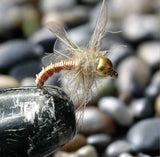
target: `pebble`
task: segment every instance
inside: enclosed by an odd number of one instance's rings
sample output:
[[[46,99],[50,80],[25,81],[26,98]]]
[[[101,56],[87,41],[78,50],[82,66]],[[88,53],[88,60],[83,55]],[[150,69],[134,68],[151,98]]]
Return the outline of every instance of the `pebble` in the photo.
[[[20,85],[20,83],[15,79],[14,78],[7,75],[4,75],[0,74],[0,88],[6,88],[19,87]]]
[[[149,81],[151,73],[149,66],[142,60],[135,57],[128,57],[119,64],[117,72],[118,72],[119,76],[117,80],[116,81],[116,85],[120,94],[120,95],[131,96],[129,95],[138,96],[142,96],[143,92],[143,91],[145,87]]]
[[[7,4],[12,4],[13,5],[17,4],[21,4],[25,2],[27,2],[27,0],[4,0],[6,1],[2,0],[4,1],[0,1]]]
[[[87,145],[79,149],[76,153],[77,156],[80,157],[98,157],[98,155],[95,148],[94,147],[90,145]]]
[[[160,94],[159,94],[156,99],[155,104],[155,110],[158,116],[160,116]]]
[[[83,147],[78,150],[74,153],[69,153],[61,151],[56,152],[54,156],[55,157],[98,157],[98,155],[95,148],[94,147],[90,145],[87,145]]]
[[[28,77],[24,78],[21,82],[21,86],[36,86],[35,79],[34,77]]]
[[[66,0],[68,1],[64,0],[60,0],[62,1],[56,0],[52,1],[54,0],[41,0],[39,1],[39,5],[40,9],[44,12],[43,13],[51,12],[49,11],[56,10],[60,10],[60,9],[62,10],[67,8],[69,9],[70,7],[75,5],[75,1],[73,0]]]
[[[23,21],[21,21],[22,19],[22,11],[21,7],[14,6],[13,4],[9,3],[4,3],[4,1],[2,2],[0,2],[0,34],[4,36],[4,37],[9,36],[14,34],[14,31],[13,30],[18,28],[20,23]]]
[[[151,156],[143,153],[139,153],[138,156],[139,157],[151,157]],[[154,157],[156,157],[155,155]],[[158,156],[157,155],[157,157],[158,157]]]
[[[123,140],[120,140],[116,141],[112,143],[106,148],[105,152],[106,156],[113,157],[117,157],[122,153],[126,152],[130,152],[131,151],[131,147],[129,143],[127,141]]]
[[[140,45],[137,51],[138,51],[138,57],[139,57],[145,61],[149,66],[153,68],[156,67],[158,68],[159,67],[160,59],[160,42],[158,41],[149,41],[151,42],[146,42]]]
[[[79,134],[77,134],[71,141],[62,148],[62,151],[65,151],[70,152],[78,150],[80,148],[85,145],[86,141],[85,137],[83,135]]]
[[[155,1],[149,0],[130,0],[126,1],[120,0],[112,0],[110,3],[110,13],[112,17],[112,18],[116,19],[120,19],[126,16],[127,15],[135,13],[145,13],[150,12],[153,8],[153,4],[155,4]],[[129,6],[133,6],[131,8],[127,7]]]
[[[110,135],[106,134],[95,134],[91,135],[86,138],[86,142],[88,145],[92,145],[98,149],[100,150],[106,148],[104,147],[108,146],[108,144],[112,141],[112,137]]]
[[[130,112],[133,116],[135,118],[140,120],[141,119],[148,118],[154,115],[154,110],[152,102],[148,99],[146,98],[140,98],[138,99],[134,99],[131,103],[129,107]]]
[[[151,83],[156,84],[160,84],[160,78],[159,80],[160,76],[160,70],[157,71],[157,73],[156,71],[152,77]]]
[[[107,115],[105,114],[96,107],[87,107],[85,111],[84,112],[83,120],[82,122],[82,126],[80,130],[80,132],[84,133],[85,134],[103,133],[114,134],[116,130],[115,129],[114,121]]]
[[[130,114],[128,109],[125,104],[118,99],[114,97],[104,97],[99,100],[98,105],[101,110],[102,111],[107,114],[111,116],[117,123],[123,126],[130,126],[133,122],[133,116]]]
[[[154,100],[159,93],[160,85],[160,78],[159,80],[160,76],[160,71],[157,71],[152,77],[152,78],[149,84],[146,89],[144,95],[145,93],[145,96],[149,98],[154,101]]]
[[[12,68],[9,73],[10,75],[19,81],[20,81],[27,77],[36,77],[36,74],[40,72],[41,70],[41,63],[37,61],[32,60],[30,61],[24,62],[17,65]]]
[[[43,47],[44,51],[45,52],[49,53],[50,51],[52,54],[53,50],[53,46],[56,39],[56,37],[51,31],[50,32],[47,28],[43,27],[37,31],[30,36],[29,41],[35,44],[36,45],[41,45]]]
[[[135,157],[131,155],[132,154],[126,153],[122,153],[118,156],[121,157]]]
[[[154,15],[147,15],[135,14],[131,14],[127,16],[126,17],[123,22],[122,27],[122,32],[125,38],[128,40],[133,42],[143,40],[141,39],[145,39],[146,41],[147,37],[149,39],[157,38],[158,39],[160,35],[160,31],[159,33],[160,28],[159,21],[160,23],[159,17]]]
[[[156,96],[160,93],[159,91],[160,87],[160,84],[149,84],[146,89],[145,92],[145,96],[151,99],[152,100],[154,100]]]
[[[31,43],[26,41],[26,40],[14,39],[6,42],[2,44],[1,43],[0,50],[0,66],[2,71],[7,70],[12,67],[14,67],[12,66],[18,63],[16,62],[22,62],[26,60],[28,60],[32,58],[38,58],[43,55],[42,54],[43,49],[39,46],[36,46]]]
[[[133,55],[133,51],[131,47],[129,46],[131,45],[127,45],[123,44],[125,45],[118,43],[116,44],[112,44],[112,46],[110,46],[110,52],[109,52],[107,57],[113,62],[115,68],[122,60],[123,60],[127,58],[128,57],[132,56]]]
[[[131,127],[127,134],[127,138],[128,142],[132,145],[132,150],[137,153],[139,152],[146,153],[151,153],[153,156],[155,152],[156,153],[158,154],[159,150],[159,144],[160,126],[160,118],[149,118],[151,119],[146,119],[141,121],[137,123]]]
[[[25,36],[28,37],[30,36],[40,28],[40,13],[31,5],[24,7],[24,12],[23,10],[24,14],[23,12],[24,15],[22,25],[22,29]]]
[[[88,21],[89,11],[90,9],[87,7],[79,5],[79,6],[77,5],[72,7],[68,10],[64,9],[65,10],[55,11],[55,10],[46,14],[45,15],[42,19],[42,25],[45,25],[47,22],[52,21],[56,22],[63,25],[66,24],[73,27],[84,23]]]

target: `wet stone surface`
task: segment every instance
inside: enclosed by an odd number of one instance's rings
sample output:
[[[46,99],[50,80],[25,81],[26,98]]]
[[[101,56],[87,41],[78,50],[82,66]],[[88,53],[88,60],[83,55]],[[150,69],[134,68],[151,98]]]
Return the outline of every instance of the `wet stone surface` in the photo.
[[[5,88],[18,87],[20,86],[20,84],[17,80],[12,77],[8,75],[0,75],[0,88]]]
[[[100,50],[107,52],[105,56],[111,60],[119,76],[118,79],[113,79],[109,76],[97,82],[97,88],[92,89],[96,95],[92,95],[93,99],[87,105],[86,111],[84,113],[84,122],[79,117],[75,120],[81,123],[76,128],[76,132],[81,135],[71,144],[66,145],[67,149],[63,151],[60,150],[71,138],[72,134],[75,129],[69,129],[73,121],[68,118],[75,115],[71,110],[72,103],[68,107],[65,102],[54,109],[52,102],[48,112],[57,110],[57,120],[61,121],[63,119],[63,126],[59,123],[56,125],[54,118],[44,114],[41,121],[36,121],[34,126],[23,121],[22,115],[19,115],[20,109],[11,106],[18,103],[17,98],[22,100],[26,96],[24,106],[25,112],[28,113],[28,118],[34,116],[30,113],[34,113],[39,109],[35,107],[47,108],[39,103],[35,106],[32,100],[38,95],[36,99],[38,103],[41,97],[36,93],[40,90],[29,86],[36,86],[35,81],[36,74],[40,72],[42,66],[44,66],[41,61],[42,57],[47,53],[53,53],[53,49],[56,39],[56,35],[46,28],[46,22],[51,21],[55,21],[65,28],[68,35],[72,41],[81,47],[87,47],[96,23],[98,14],[101,8],[102,0],[6,0],[0,0],[0,91],[5,88],[24,86],[25,92],[21,92],[21,87],[12,93],[14,102],[10,101],[7,105],[3,105],[5,101],[0,101],[0,112],[5,110],[4,114],[0,114],[0,133],[0,144],[6,138],[2,132],[1,128],[8,127],[13,124],[12,133],[7,135],[14,138],[7,138],[7,146],[4,142],[3,147],[0,146],[0,157],[15,157],[16,155],[11,149],[15,149],[18,157],[23,157],[29,144],[35,146],[27,152],[37,151],[33,157],[42,157],[52,150],[59,148],[58,152],[50,154],[46,157],[109,157],[114,156],[121,157],[159,157],[159,153],[157,149],[157,141],[160,142],[158,135],[159,124],[159,120],[154,120],[160,117],[160,72],[159,68],[160,56],[160,48],[159,44],[160,36],[160,0],[112,0],[110,1],[106,0],[108,13],[107,24],[105,30],[104,36],[101,42]],[[66,76],[62,81],[58,81],[62,73],[56,73],[45,82],[45,85],[62,87],[62,85],[66,87]],[[42,93],[45,99],[52,98],[51,94],[46,94],[51,90],[46,89],[46,93]],[[131,145],[131,152],[120,148],[124,143],[128,142],[128,146],[125,144],[123,148],[126,148]],[[17,117],[7,118],[4,123],[3,115],[10,116],[17,113]],[[98,25],[98,31],[101,28],[104,15]],[[1,148],[6,149],[9,154],[3,155]],[[117,141],[123,141],[121,145],[116,144]],[[8,94],[4,94],[3,99],[7,97],[9,99]],[[14,132],[16,128],[21,128],[21,130]],[[110,150],[110,156],[107,154],[106,150]],[[60,53],[64,53],[64,51],[57,49]],[[55,128],[62,128],[56,132]],[[79,104],[74,104],[75,109]],[[67,108],[71,108],[69,114]],[[46,62],[51,63],[49,58]],[[102,103],[103,97],[106,100]],[[36,143],[40,143],[38,148]],[[31,140],[32,135],[35,139]],[[17,97],[17,91],[20,91],[18,95]],[[64,113],[68,114],[66,118]],[[72,83],[68,86],[72,87]]]
[[[105,133],[114,134],[116,130],[115,131],[115,127],[113,119],[111,118],[107,115],[98,109],[99,108],[94,107],[88,107],[84,112],[83,120],[82,122],[82,126],[80,130],[80,132],[84,133],[85,134],[101,133]]]
[[[37,73],[41,70],[42,64],[38,61],[30,60],[32,61],[28,61],[18,64],[11,69],[9,73],[11,76],[20,81],[27,77],[35,77]]]
[[[106,156],[113,157],[118,157],[121,153],[126,152],[130,152],[131,151],[131,147],[129,143],[128,142],[123,140],[118,140],[120,141],[116,141],[109,145],[105,151],[106,155]]]
[[[127,95],[142,96],[143,94],[144,89],[148,82],[150,78],[151,72],[149,66],[142,60],[135,57],[128,57],[122,62],[120,64],[118,68],[118,73],[120,74],[118,79],[116,83],[117,86],[120,94],[123,95]]]
[[[19,62],[22,62],[28,60],[32,58],[39,58],[42,54],[43,49],[42,49],[39,47],[34,46],[32,43],[28,42],[25,40],[12,40],[0,45],[0,70],[2,71],[7,70],[12,67]]]
[[[142,119],[152,117],[154,114],[154,110],[153,106],[154,107],[152,103],[149,99],[145,98],[141,98],[139,99],[133,100],[130,105],[129,108],[131,115],[132,113],[135,119]]]
[[[155,154],[159,152],[159,142],[160,124],[160,118],[150,118],[152,119],[148,119],[141,121],[138,123],[132,126],[127,134],[127,138],[128,142],[131,144],[133,152],[141,152],[153,154],[155,153]]]
[[[131,116],[127,107],[124,103],[117,99],[113,97],[104,97],[99,100],[99,105],[98,103],[100,110],[109,115],[116,121],[117,121],[117,123],[123,126],[129,126],[133,123],[133,119],[132,114]]]
[[[88,136],[86,140],[86,142],[88,145],[92,145],[96,147],[98,149],[103,149],[110,144],[108,143],[111,143],[112,139],[112,137],[110,135],[106,134],[94,134],[89,136]]]
[[[48,30],[49,29],[43,27],[43,28],[40,29],[30,36],[29,41],[35,44],[40,45],[43,47],[44,51],[45,52],[49,52],[47,53],[52,52],[53,52],[53,45],[56,39],[54,34]]]

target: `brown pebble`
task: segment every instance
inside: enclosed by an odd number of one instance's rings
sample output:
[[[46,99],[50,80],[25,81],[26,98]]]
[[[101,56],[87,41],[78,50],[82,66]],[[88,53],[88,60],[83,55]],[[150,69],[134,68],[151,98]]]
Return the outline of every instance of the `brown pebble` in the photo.
[[[65,151],[70,152],[78,150],[80,148],[86,144],[86,140],[84,136],[80,134],[77,134],[71,141],[62,148],[62,151]]]
[[[158,116],[160,116],[160,95],[158,95],[155,102],[155,110]]]

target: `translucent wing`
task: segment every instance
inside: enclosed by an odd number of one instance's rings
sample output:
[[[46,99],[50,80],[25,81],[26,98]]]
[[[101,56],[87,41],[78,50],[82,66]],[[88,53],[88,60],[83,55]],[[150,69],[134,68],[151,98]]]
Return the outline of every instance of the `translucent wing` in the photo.
[[[92,52],[96,52],[95,53],[99,51],[100,49],[101,40],[105,32],[105,28],[107,23],[107,6],[105,0],[103,0],[103,2],[98,16],[95,28],[92,36],[89,43],[89,48],[88,46],[89,50],[91,50]]]
[[[65,29],[58,24],[54,22],[50,22],[46,24],[46,25],[50,31],[54,33],[58,39],[56,41],[54,45],[53,52],[52,54],[49,54],[45,56],[42,58],[42,62],[45,66],[51,63],[51,62],[55,62],[60,60],[65,59],[71,58],[74,54],[75,51],[79,49],[79,47],[70,40],[67,33],[66,33]]]
[[[47,66],[48,65],[51,63],[56,62],[61,60],[70,59],[72,58],[73,54],[71,51],[67,50],[66,49],[62,43],[62,42],[59,41],[59,39],[57,39],[54,45],[53,52],[54,53],[46,53],[44,57],[43,57],[41,61],[42,61],[43,65]]]
[[[67,33],[66,33],[65,29],[58,24],[54,22],[48,22],[46,25],[49,30],[54,33],[61,42],[65,45],[67,49],[72,50],[78,49],[78,46],[72,42],[69,38]]]

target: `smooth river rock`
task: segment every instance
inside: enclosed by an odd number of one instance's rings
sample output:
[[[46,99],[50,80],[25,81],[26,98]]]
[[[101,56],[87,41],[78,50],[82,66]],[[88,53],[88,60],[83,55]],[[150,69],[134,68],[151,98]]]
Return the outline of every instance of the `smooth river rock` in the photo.
[[[119,124],[123,126],[130,126],[133,122],[133,117],[129,112],[128,108],[127,107],[123,102],[118,99],[114,97],[104,97],[100,99],[98,105],[101,110],[102,111],[107,114],[108,114]]]
[[[139,152],[146,153],[150,153],[151,155],[158,154],[159,150],[160,132],[160,118],[149,118],[151,119],[146,119],[137,123],[131,127],[127,134],[127,138],[128,142],[132,145],[132,150],[137,153]]]

